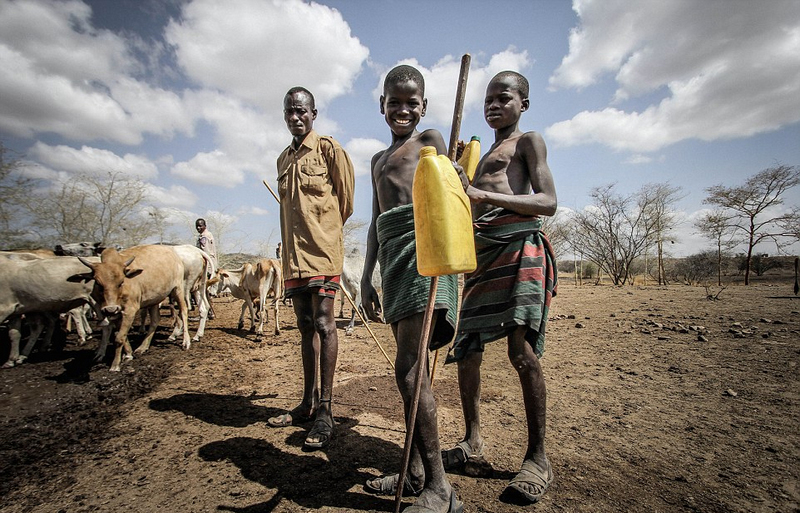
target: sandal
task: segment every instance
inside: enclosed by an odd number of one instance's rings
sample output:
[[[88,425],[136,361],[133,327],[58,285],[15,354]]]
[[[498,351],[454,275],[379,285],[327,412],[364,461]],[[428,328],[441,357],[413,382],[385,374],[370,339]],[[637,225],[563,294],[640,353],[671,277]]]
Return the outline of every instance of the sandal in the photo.
[[[364,487],[365,490],[371,493],[379,495],[395,496],[397,491],[397,483],[399,479],[399,474],[392,474],[383,476],[366,481]],[[423,489],[415,490],[407,474],[404,479],[403,496],[419,496]]]
[[[465,440],[460,442],[453,448],[441,451],[442,460],[445,471],[452,472],[461,472],[472,477],[490,477],[493,473],[493,467],[485,458],[482,451],[474,451],[467,441]]]
[[[333,436],[334,421],[332,415],[329,417],[317,417],[304,442],[303,449],[309,451],[327,448]],[[330,403],[332,399],[321,399],[319,403]],[[327,412],[330,414],[330,407]],[[316,439],[316,441],[309,440]]]
[[[554,479],[554,475],[549,460],[546,460],[546,469],[540,466],[531,460],[525,460],[520,471],[508,484],[504,492],[515,495],[531,504],[538,502],[542,497]]]
[[[463,503],[456,498],[455,490],[451,491],[451,492],[448,510],[447,509],[447,513],[463,513],[464,509]],[[435,513],[435,511],[427,507],[415,504],[405,509],[403,513]]]

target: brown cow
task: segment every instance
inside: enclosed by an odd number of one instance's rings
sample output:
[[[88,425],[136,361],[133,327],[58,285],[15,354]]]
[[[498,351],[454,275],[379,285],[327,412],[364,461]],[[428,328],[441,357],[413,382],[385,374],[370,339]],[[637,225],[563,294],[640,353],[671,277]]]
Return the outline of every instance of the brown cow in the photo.
[[[275,335],[280,334],[278,301],[283,296],[283,283],[280,262],[274,259],[262,259],[255,264],[247,263],[237,270],[228,270],[220,269],[219,274],[221,287],[229,289],[234,297],[244,300],[238,324],[239,329],[243,329],[245,309],[249,309],[251,321],[250,331],[255,331],[259,334],[263,334],[263,326],[267,319],[267,311],[265,305],[268,294],[272,292],[274,296],[272,303],[275,314]],[[255,327],[255,317],[253,307],[256,298],[258,302],[258,311],[259,325],[257,331]]]
[[[108,318],[120,316],[119,327],[115,337],[115,354],[110,370],[119,372],[123,347],[126,359],[133,359],[133,353],[127,336],[138,310],[148,308],[151,320],[147,335],[135,352],[141,354],[147,350],[160,320],[159,303],[169,297],[178,305],[179,315],[178,323],[187,326],[188,314],[184,281],[184,265],[180,258],[171,247],[157,245],[144,245],[130,248],[119,252],[112,247],[102,251],[100,263],[94,263],[82,257],[78,258],[91,269],[95,282],[95,294],[102,311]],[[183,329],[183,348],[188,350],[191,344],[188,331]]]

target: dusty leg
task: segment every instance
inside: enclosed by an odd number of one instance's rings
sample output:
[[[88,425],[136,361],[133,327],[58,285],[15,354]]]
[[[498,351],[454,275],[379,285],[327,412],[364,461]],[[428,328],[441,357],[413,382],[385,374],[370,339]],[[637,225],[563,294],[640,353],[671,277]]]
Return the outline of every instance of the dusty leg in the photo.
[[[293,296],[293,304],[301,337],[301,348],[304,385],[302,402],[294,410],[305,416],[311,416],[316,410],[318,405],[319,393],[317,386],[317,361],[319,357],[320,347],[319,339],[314,330],[313,315],[313,308],[310,293],[303,293]]]
[[[528,430],[528,446],[524,458],[532,460],[540,465],[545,465],[546,459],[544,443],[546,423],[546,387],[540,363],[532,347],[524,338],[525,328],[521,327],[514,332],[509,338],[508,356],[511,362],[518,373],[522,389]]]
[[[331,439],[334,423],[332,412],[332,393],[335,369],[338,356],[338,337],[334,315],[335,305],[334,298],[320,296],[314,293],[310,295],[313,314],[313,327],[315,338],[319,341],[320,391],[319,406],[316,413],[315,427],[306,439],[306,445],[312,447],[325,447]],[[317,422],[325,425],[316,426]]]
[[[119,372],[121,363],[123,348],[125,352],[125,359],[133,359],[133,352],[128,339],[128,333],[132,325],[135,314],[135,312],[132,314],[123,314],[115,339],[115,355],[110,368],[110,371]]]
[[[460,396],[465,425],[465,435],[463,440],[471,447],[474,453],[483,454],[483,442],[480,430],[480,411],[479,407],[481,390],[481,378],[480,369],[483,352],[470,352],[464,359],[458,362],[458,379]]]
[[[412,454],[412,458],[408,472],[413,487],[417,490],[420,477],[424,476],[424,489],[414,505],[429,508],[435,511],[448,511],[452,489],[445,473],[441,457],[438,433],[436,405],[428,376],[428,361],[426,357],[422,362],[416,362],[423,323],[423,314],[416,314],[392,325],[398,347],[395,365],[396,382],[403,398],[406,419],[409,415],[413,397],[417,372],[417,365],[424,365],[426,369],[421,385],[419,403],[412,442],[416,455]]]

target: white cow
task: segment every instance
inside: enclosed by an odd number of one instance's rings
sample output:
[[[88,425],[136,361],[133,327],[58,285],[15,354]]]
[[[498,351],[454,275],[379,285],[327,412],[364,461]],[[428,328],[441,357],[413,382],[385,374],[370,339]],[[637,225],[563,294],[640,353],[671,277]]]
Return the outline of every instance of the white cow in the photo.
[[[198,329],[192,340],[196,343],[203,335],[210,308],[210,300],[207,286],[209,279],[216,277],[218,272],[212,258],[204,251],[192,245],[180,245],[176,246],[170,246],[180,258],[184,265],[184,283],[187,305],[191,304],[189,298],[193,297],[200,313],[200,317]],[[170,337],[170,340],[175,340],[180,333],[176,324],[176,329]]]
[[[160,319],[159,303],[169,297],[179,306],[178,326],[186,326],[188,319],[185,285],[185,275],[184,264],[178,255],[171,247],[156,245],[144,245],[130,248],[119,252],[113,248],[103,250],[99,264],[82,257],[78,259],[91,270],[95,283],[95,293],[102,311],[107,317],[119,317],[119,326],[115,338],[115,355],[109,370],[120,371],[123,348],[125,359],[133,359],[133,352],[128,339],[128,333],[139,310],[147,307],[152,321],[144,341],[135,352],[141,354],[148,349]],[[187,350],[192,346],[187,329],[183,329],[183,348]],[[105,354],[106,346],[102,342],[96,354]]]
[[[361,311],[363,316],[363,310],[361,306],[361,281],[365,262],[364,257],[361,253],[358,248],[353,248],[345,254],[343,269],[341,277],[341,288],[348,293],[350,297]],[[380,294],[381,289],[381,278],[378,264],[376,264],[372,277],[372,284]],[[351,313],[350,323],[346,329],[346,334],[351,334],[354,328],[356,312],[354,308]],[[346,300],[343,293],[341,299],[340,316],[343,316],[343,307]]]
[[[278,303],[283,294],[283,282],[280,263],[277,259],[262,259],[254,264],[246,263],[240,268],[235,270],[220,269],[219,273],[221,290],[228,289],[235,298],[244,300],[238,324],[239,329],[243,329],[245,309],[249,309],[251,322],[250,331],[255,331],[259,334],[263,334],[263,326],[268,317],[265,305],[268,294],[272,292],[274,296],[272,303],[275,316],[275,335],[280,334]],[[256,331],[255,324],[254,301],[258,299],[258,313],[259,325]]]
[[[96,304],[91,294],[94,286],[91,275],[79,259],[73,257],[39,258],[24,260],[2,257],[0,261],[0,324],[8,318],[11,347],[8,360],[2,367],[11,367],[24,361],[30,353],[36,340],[31,337],[20,355],[19,343],[21,336],[21,317],[26,314],[54,314],[68,311],[87,303],[92,305]],[[104,328],[104,339],[108,338],[108,330]]]

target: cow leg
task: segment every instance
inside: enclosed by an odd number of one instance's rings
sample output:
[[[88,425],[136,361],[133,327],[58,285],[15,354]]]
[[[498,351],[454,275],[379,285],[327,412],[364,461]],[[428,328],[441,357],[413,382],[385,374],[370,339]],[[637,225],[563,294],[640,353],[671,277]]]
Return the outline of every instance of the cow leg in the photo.
[[[101,339],[95,352],[93,359],[93,363],[99,363],[103,361],[105,357],[108,344],[110,340],[112,329],[112,324],[105,318],[101,324]]]
[[[240,316],[237,327],[240,330],[242,330],[244,325],[244,318],[245,312],[248,307],[250,308],[251,318],[252,319],[253,312],[252,305],[249,299],[245,298],[242,304]]]
[[[20,357],[19,347],[21,336],[21,316],[17,315],[9,318],[8,334],[10,341],[10,347],[9,358],[2,366],[2,368],[11,368],[22,361],[18,361]]]
[[[279,315],[279,299],[276,293],[276,296],[273,302],[275,322],[275,332],[274,330],[275,335],[279,335],[280,333]]]
[[[133,323],[135,313],[123,313],[115,339],[115,354],[109,371],[119,372],[122,369],[120,368],[123,350],[123,348],[125,353],[124,356],[126,360],[133,359],[133,352],[128,339],[128,334]]]
[[[28,339],[21,352],[17,354],[16,363],[23,363],[29,356],[33,349],[33,348],[44,329],[44,316],[41,314],[26,314],[25,319],[31,327]]]
[[[171,294],[178,306],[179,317],[178,318],[178,322],[182,323],[183,327],[183,342],[182,346],[184,350],[190,349],[191,343],[188,330],[188,306],[185,297],[185,293],[182,286],[178,286]]]
[[[160,314],[159,305],[156,304],[149,307],[148,310],[151,322],[146,335],[142,343],[135,352],[137,354],[141,354],[147,351],[149,348],[151,341],[160,322]]]
[[[42,320],[45,328],[41,348],[42,351],[51,351],[52,339],[55,331],[57,315],[52,313],[44,313],[42,316]]]
[[[194,292],[195,301],[199,305],[200,319],[197,331],[192,340],[196,343],[204,334],[204,330],[208,317],[209,307],[209,303],[204,286]]]

